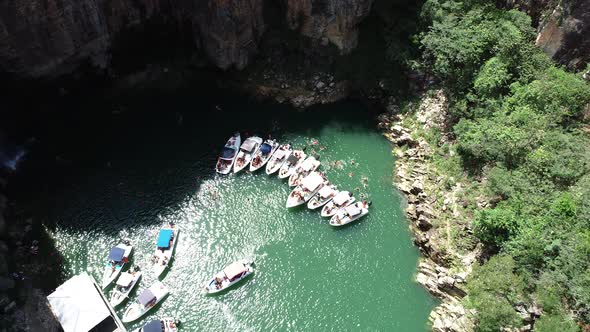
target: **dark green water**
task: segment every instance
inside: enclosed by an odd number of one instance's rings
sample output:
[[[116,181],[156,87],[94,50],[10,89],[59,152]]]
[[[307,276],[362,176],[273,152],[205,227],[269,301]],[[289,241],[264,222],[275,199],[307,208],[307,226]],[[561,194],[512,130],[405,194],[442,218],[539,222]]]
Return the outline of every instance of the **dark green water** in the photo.
[[[171,294],[156,311],[127,327],[135,329],[152,317],[172,316],[182,320],[184,331],[252,330],[257,331],[314,330],[427,331],[427,315],[436,303],[423,288],[414,282],[418,253],[412,245],[406,221],[400,206],[400,196],[392,184],[394,163],[389,143],[377,132],[364,107],[353,102],[322,107],[303,113],[250,103],[242,100],[223,101],[223,112],[213,112],[214,104],[201,104],[199,112],[193,111],[199,103],[184,99],[173,102],[152,102],[142,105],[149,109],[165,107],[168,112],[148,112],[141,116],[117,115],[97,125],[100,129],[85,133],[79,128],[80,137],[61,157],[66,161],[55,166],[50,183],[40,191],[38,198],[55,245],[65,259],[65,277],[87,270],[99,280],[107,251],[122,237],[130,237],[135,245],[134,264],[147,269],[159,224],[173,220],[182,230],[172,267],[162,280],[171,290]],[[335,230],[319,213],[302,208],[289,211],[284,208],[289,189],[285,182],[264,173],[217,176],[213,170],[217,152],[235,129],[264,136],[271,134],[282,142],[290,142],[301,148],[315,138],[320,144],[307,148],[316,150],[321,157],[322,169],[330,180],[343,188],[367,195],[373,203],[370,215],[350,226]],[[257,269],[252,278],[227,293],[212,297],[203,296],[199,289],[206,279],[229,263],[244,257],[254,257]],[[138,289],[148,287],[155,279],[147,272]],[[342,168],[331,167],[336,160],[342,161]],[[121,315],[128,302],[118,308]],[[364,187],[362,177],[369,178]]]

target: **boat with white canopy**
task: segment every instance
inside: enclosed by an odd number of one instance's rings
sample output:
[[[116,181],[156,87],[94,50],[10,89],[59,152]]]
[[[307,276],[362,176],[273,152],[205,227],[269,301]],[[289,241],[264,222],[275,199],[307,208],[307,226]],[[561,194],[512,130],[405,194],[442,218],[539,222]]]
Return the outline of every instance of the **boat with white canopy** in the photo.
[[[348,205],[354,203],[355,199],[352,193],[347,191],[340,191],[335,195],[333,199],[324,206],[321,212],[321,217],[330,217],[337,213],[340,209]]]
[[[266,174],[270,175],[278,171],[282,166],[286,162],[293,152],[290,144],[282,144],[272,156],[268,162],[266,166]]]
[[[178,332],[178,326],[180,323],[171,318],[164,318],[162,319],[153,320],[145,324],[142,328],[135,330],[135,332]]]
[[[330,221],[330,225],[335,226],[342,226],[350,223],[354,221],[359,219],[369,213],[368,208],[371,202],[364,201],[362,202],[358,202],[347,206],[341,209],[332,217]]]
[[[285,178],[290,177],[295,171],[305,160],[307,156],[304,150],[294,150],[292,154],[288,157],[284,164],[280,168],[278,177],[282,179]]]
[[[102,289],[104,289],[110,285],[119,275],[124,267],[128,262],[133,249],[128,239],[124,239],[123,242],[114,247],[110,249],[106,265],[104,269],[101,285]]]
[[[222,174],[227,174],[230,172],[233,165],[237,157],[237,156],[241,142],[241,137],[239,133],[235,133],[226,143],[222,150],[217,162],[216,167],[216,172]]]
[[[239,151],[233,168],[233,172],[236,173],[240,171],[250,164],[253,156],[257,151],[263,142],[262,138],[255,136],[246,139],[242,144]]]
[[[289,178],[288,184],[292,187],[299,185],[302,179],[317,169],[320,165],[320,161],[314,157],[310,156],[298,167],[297,167],[295,171]]]
[[[131,322],[138,319],[150,310],[166,297],[169,293],[168,289],[162,282],[158,281],[147,289],[143,290],[138,297],[137,301],[130,305],[125,311],[122,318],[122,322],[127,323]]]
[[[267,139],[260,147],[255,153],[250,164],[250,171],[253,172],[259,169],[265,165],[277,150],[279,146],[279,144],[276,140],[272,139]]]
[[[233,263],[229,265],[219,272],[211,279],[205,283],[204,289],[205,293],[210,294],[218,293],[228,288],[242,280],[254,272],[253,262],[249,260],[244,259]]]
[[[289,208],[297,206],[303,204],[312,198],[328,181],[320,172],[313,172],[301,180],[301,184],[294,189],[290,194],[288,198],[286,203],[286,207]]]
[[[128,298],[130,293],[138,283],[143,273],[134,269],[130,271],[121,273],[120,277],[117,279],[115,288],[112,292],[110,302],[113,307],[120,305],[124,300]]]
[[[180,230],[172,223],[170,223],[166,226],[163,226],[158,233],[156,248],[155,252],[152,258],[153,270],[156,277],[160,276],[168,266],[173,255],[175,247],[177,243]]]
[[[337,192],[337,187],[334,185],[324,185],[308,202],[307,207],[310,209],[316,209],[324,205],[333,199]]]

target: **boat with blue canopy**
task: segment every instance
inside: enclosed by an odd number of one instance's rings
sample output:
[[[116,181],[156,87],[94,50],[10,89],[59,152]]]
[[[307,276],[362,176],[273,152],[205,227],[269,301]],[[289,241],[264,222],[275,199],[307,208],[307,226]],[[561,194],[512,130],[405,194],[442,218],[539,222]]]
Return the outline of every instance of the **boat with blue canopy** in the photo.
[[[230,172],[233,165],[237,157],[237,156],[241,142],[241,137],[239,133],[235,133],[226,143],[221,152],[216,165],[216,172],[222,174],[227,174]]]
[[[168,223],[170,224],[165,225],[159,230],[156,243],[156,249],[153,257],[152,258],[153,268],[156,278],[160,276],[168,266],[173,255],[176,244],[178,240],[179,230],[173,223]]]
[[[254,155],[252,160],[250,164],[250,171],[252,172],[257,170],[263,167],[277,150],[280,144],[275,140],[268,139],[262,144],[258,150]]]
[[[150,321],[141,328],[135,331],[138,332],[177,332],[179,323],[175,321],[171,318],[162,318],[164,319],[154,320]]]
[[[106,264],[103,271],[103,275],[101,285],[102,289],[106,288],[118,277],[125,266],[128,262],[133,249],[128,239],[124,239],[123,242],[114,247],[111,248],[107,257]]]

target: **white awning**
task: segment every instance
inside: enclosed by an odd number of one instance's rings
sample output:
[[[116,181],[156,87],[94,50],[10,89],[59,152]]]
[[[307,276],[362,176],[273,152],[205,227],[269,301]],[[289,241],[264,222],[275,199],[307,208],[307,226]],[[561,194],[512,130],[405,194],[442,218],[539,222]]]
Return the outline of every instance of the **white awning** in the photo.
[[[132,274],[125,272],[123,272],[116,282],[118,286],[126,287],[130,286],[134,278]]]
[[[321,198],[326,198],[330,196],[334,191],[335,190],[331,187],[333,186],[324,186],[324,187],[320,189],[318,193]]]
[[[310,171],[313,167],[316,160],[314,157],[309,157],[301,164],[301,168],[305,171]]]
[[[353,205],[350,205],[345,208],[348,215],[352,217],[353,216],[355,216],[361,213],[361,209],[356,206],[356,204],[351,204]]]
[[[317,172],[313,172],[307,176],[303,179],[301,183],[302,187],[308,190],[313,192],[314,191],[325,181],[323,177]]]
[[[254,148],[258,142],[254,139],[252,138],[248,138],[242,145],[241,149],[248,152],[252,152]]]
[[[124,328],[104,298],[95,283],[88,274],[84,273],[73,277],[60,286],[51,294],[47,297],[52,311],[61,324],[64,332],[86,332],[91,330],[101,323],[101,331],[125,331]],[[106,320],[111,320],[111,322],[102,322]]]
[[[350,196],[348,191],[341,191],[335,196],[333,200],[335,204],[340,206],[350,199]]]

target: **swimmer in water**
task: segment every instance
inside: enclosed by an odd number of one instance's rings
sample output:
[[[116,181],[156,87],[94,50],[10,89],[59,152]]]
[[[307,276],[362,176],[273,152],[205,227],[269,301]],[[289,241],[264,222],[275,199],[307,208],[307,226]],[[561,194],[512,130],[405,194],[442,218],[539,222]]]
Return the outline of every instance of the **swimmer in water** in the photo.
[[[353,171],[352,173],[351,171],[349,174],[349,177],[353,177],[354,175]]]

